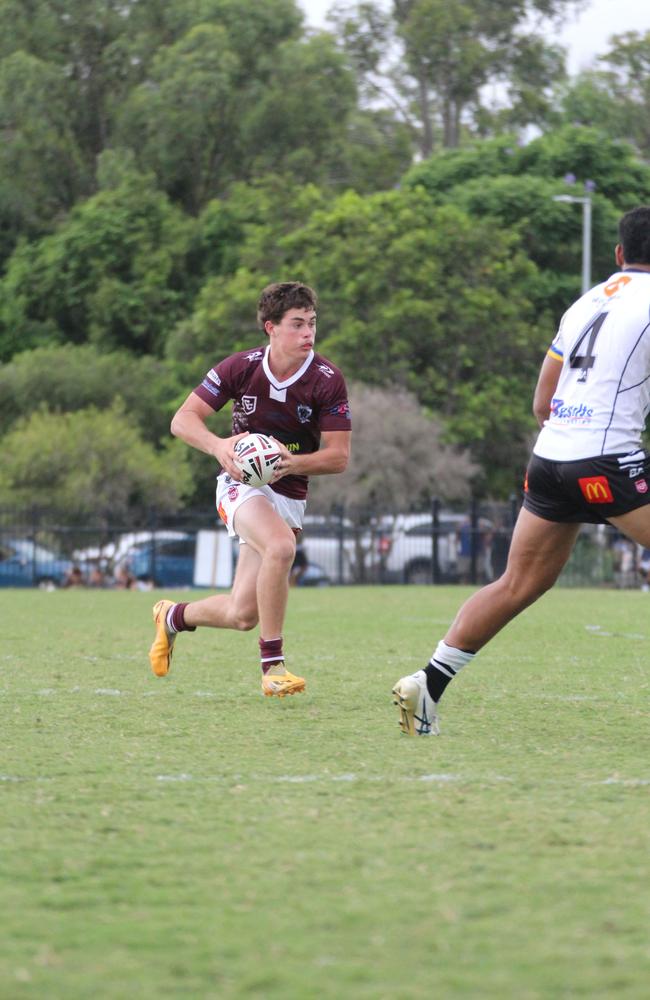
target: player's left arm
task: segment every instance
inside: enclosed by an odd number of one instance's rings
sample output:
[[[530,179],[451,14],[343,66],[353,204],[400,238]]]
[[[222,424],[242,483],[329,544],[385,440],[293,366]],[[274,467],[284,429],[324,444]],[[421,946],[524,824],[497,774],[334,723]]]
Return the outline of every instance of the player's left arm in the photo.
[[[548,419],[551,411],[551,403],[556,391],[563,365],[563,361],[549,354],[547,354],[542,364],[534,394],[533,405],[533,412],[541,428]]]
[[[349,462],[351,438],[351,431],[322,431],[321,438],[321,446],[318,451],[310,453],[292,453],[281,443],[282,458],[276,467],[276,471],[272,482],[288,474],[309,476],[338,473],[344,472]]]

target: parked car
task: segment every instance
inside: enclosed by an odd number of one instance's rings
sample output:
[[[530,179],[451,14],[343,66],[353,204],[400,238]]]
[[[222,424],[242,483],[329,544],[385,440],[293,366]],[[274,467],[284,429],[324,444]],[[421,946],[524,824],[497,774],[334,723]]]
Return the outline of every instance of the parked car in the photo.
[[[309,562],[317,564],[332,583],[357,583],[369,580],[373,561],[376,561],[370,532],[361,529],[352,521],[347,518],[340,519],[332,516],[314,514],[305,516],[303,524],[302,545]]]
[[[170,538],[150,537],[146,540],[130,547],[115,567],[118,572],[125,570],[139,581],[150,581],[154,586],[165,587],[193,587],[194,578],[196,547],[196,534],[175,532],[176,537]]]
[[[396,514],[391,523],[384,522],[378,542],[382,559],[381,579],[385,582],[394,582],[420,584],[433,582],[433,518],[431,512]],[[459,540],[458,533],[465,517],[451,513],[443,513],[439,519],[437,538],[438,578],[440,582],[456,582],[459,577]]]
[[[72,573],[73,563],[69,560],[61,557],[43,546],[36,544],[30,539],[13,539],[1,538],[0,543],[0,586],[11,587],[61,587],[68,579]]]
[[[112,539],[99,546],[93,546],[73,551],[73,560],[99,566],[105,570],[123,564],[128,553],[136,547],[149,543],[155,538],[157,545],[163,541],[185,540],[189,534],[185,531],[165,529],[143,530],[119,534]]]

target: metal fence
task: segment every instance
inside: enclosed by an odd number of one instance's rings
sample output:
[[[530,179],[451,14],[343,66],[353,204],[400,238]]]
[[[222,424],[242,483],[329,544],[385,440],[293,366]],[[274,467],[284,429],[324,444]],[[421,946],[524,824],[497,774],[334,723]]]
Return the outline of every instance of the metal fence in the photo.
[[[152,513],[132,523],[86,522],[71,525],[48,510],[17,511],[0,509],[0,586],[37,586],[54,587],[70,585],[137,587],[229,586],[239,550],[212,511],[186,511],[173,517]],[[497,578],[504,569],[520,503],[513,498],[509,503],[496,503],[474,500],[464,509],[448,509],[435,499],[419,510],[386,514],[347,511],[342,506],[327,515],[307,513],[295,578],[300,585],[357,584],[482,584]],[[559,582],[565,586],[633,587],[641,585],[640,550],[608,526],[585,526]]]

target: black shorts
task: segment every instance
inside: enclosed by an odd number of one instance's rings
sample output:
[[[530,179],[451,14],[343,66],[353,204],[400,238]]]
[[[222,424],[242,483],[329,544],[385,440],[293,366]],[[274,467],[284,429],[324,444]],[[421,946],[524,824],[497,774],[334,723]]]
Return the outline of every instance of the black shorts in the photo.
[[[644,452],[640,451],[629,455],[610,455],[567,462],[558,462],[532,455],[528,467],[524,489],[524,507],[535,515],[550,521],[574,523],[601,523],[650,503],[650,457]]]

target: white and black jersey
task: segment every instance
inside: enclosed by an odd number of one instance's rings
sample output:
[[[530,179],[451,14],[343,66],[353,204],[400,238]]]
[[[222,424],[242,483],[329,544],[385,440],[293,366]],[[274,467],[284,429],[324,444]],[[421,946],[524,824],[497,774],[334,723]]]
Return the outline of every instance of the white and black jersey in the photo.
[[[574,303],[565,314],[548,354],[564,363],[548,417],[534,446],[534,453],[543,458],[564,462],[605,455],[622,455],[637,451],[641,446],[641,438],[650,404],[650,273],[630,267],[611,276],[607,281],[596,286]]]

